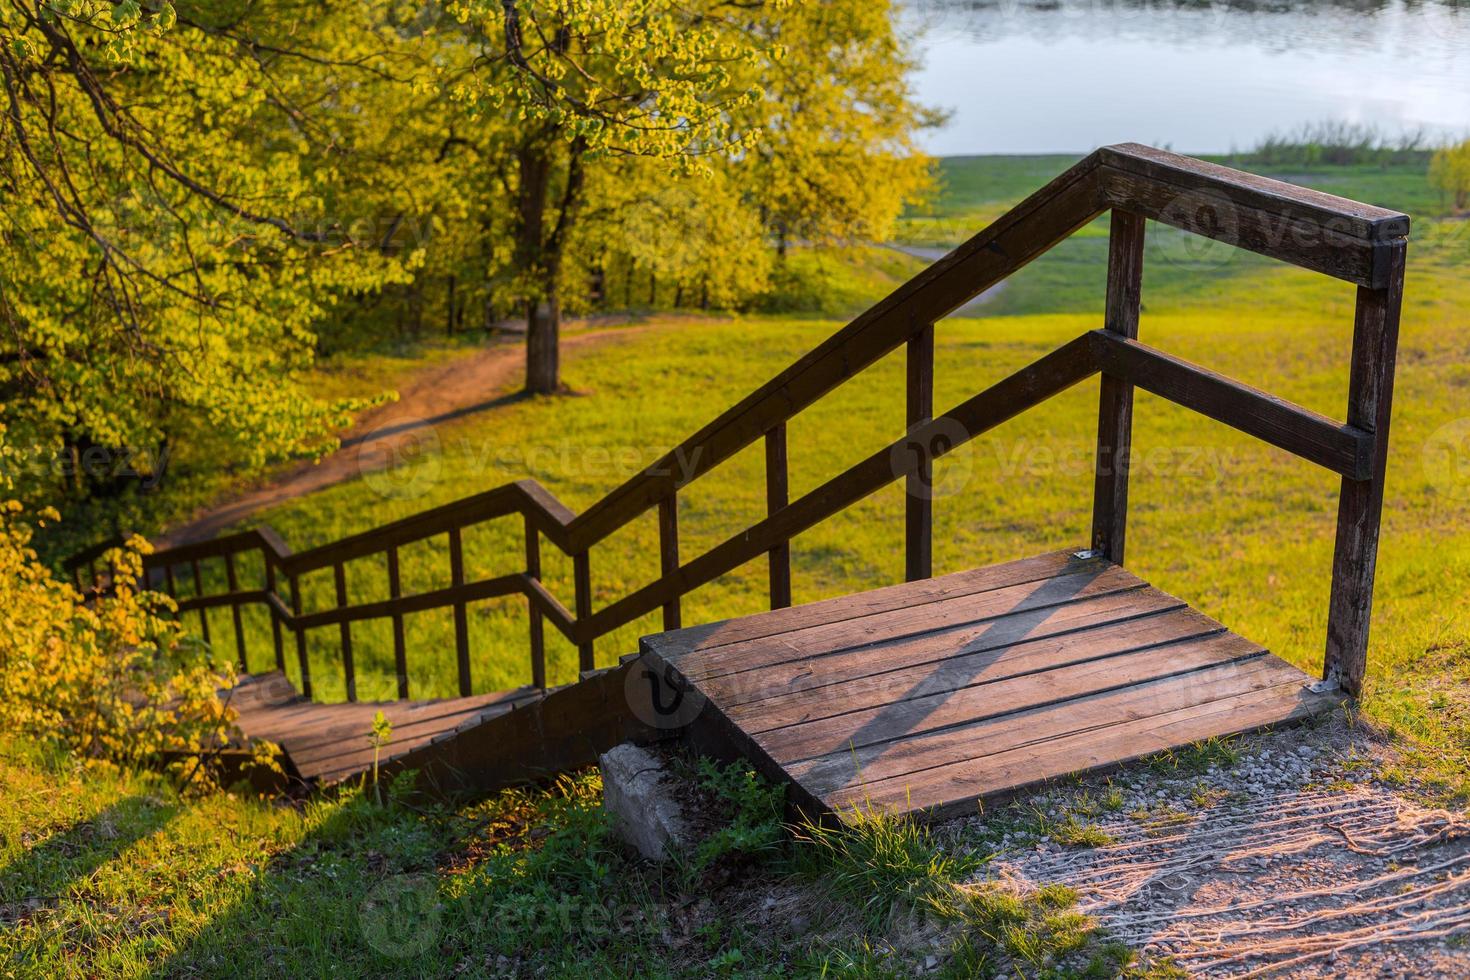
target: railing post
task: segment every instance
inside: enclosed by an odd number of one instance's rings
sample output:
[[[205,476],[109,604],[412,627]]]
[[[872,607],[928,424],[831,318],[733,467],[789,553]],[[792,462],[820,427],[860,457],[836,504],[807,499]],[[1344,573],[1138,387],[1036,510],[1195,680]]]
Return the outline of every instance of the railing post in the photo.
[[[238,599],[232,598],[231,605],[232,620],[236,643],[239,669],[243,673],[248,673],[248,668],[241,607]],[[234,552],[226,552],[225,557],[227,588],[232,595],[238,591],[238,580],[234,558]]]
[[[461,697],[468,697],[471,693],[471,677],[468,636],[467,606],[462,600],[453,603],[453,612],[459,691]],[[452,587],[457,588],[465,584],[461,528],[453,527],[448,532]]]
[[[402,613],[394,611],[391,618],[395,669],[397,676],[397,697],[401,700],[406,700],[409,696],[409,684],[407,671],[404,621]],[[396,546],[390,546],[386,552],[387,574],[390,599],[395,600],[401,598],[402,594],[398,551]]]
[[[1341,486],[1323,678],[1338,685],[1347,695],[1360,696],[1366,668],[1369,628],[1388,450],[1391,408],[1407,245],[1401,242],[1388,248],[1388,286],[1382,289],[1358,288],[1346,423],[1374,434],[1371,476],[1365,480],[1343,479]]]
[[[203,597],[200,561],[196,559],[191,562],[194,593],[196,597]],[[211,645],[211,640],[209,624],[206,607],[202,606],[198,609],[199,615],[202,639],[206,645]]]
[[[786,507],[789,501],[788,463],[786,426],[784,422],[767,431],[765,439],[765,458],[767,482],[767,510],[768,516]],[[775,609],[789,607],[791,603],[790,541],[784,541],[768,551],[770,608]]]
[[[273,641],[274,659],[277,670],[285,673],[284,646],[280,619],[275,606],[272,602],[269,606]],[[277,572],[273,556],[263,550],[262,555],[265,565],[265,588],[271,596],[279,598],[277,591]]]
[[[910,582],[930,578],[932,574],[932,526],[933,520],[932,461],[926,449],[921,451],[922,457],[919,469],[906,477],[905,522],[905,579]],[[934,325],[928,324],[909,339],[906,350],[907,388],[906,422],[909,431],[931,419],[933,410]]]
[[[661,575],[666,578],[679,570],[678,519],[678,503],[676,493],[671,493],[660,501],[658,509]],[[681,623],[681,598],[676,592],[663,606],[663,630],[679,630]]]
[[[545,671],[544,619],[540,607],[535,600],[528,595],[529,637],[533,686],[544,691],[547,685]],[[524,536],[526,573],[528,577],[539,582],[541,574],[540,545],[540,533],[529,513],[524,518]]]
[[[590,553],[585,550],[573,555],[576,624],[579,629],[585,627],[592,614],[592,600],[590,574]],[[595,645],[593,639],[588,637],[578,644],[579,660],[579,671],[586,672],[595,669]]]
[[[1133,386],[1104,373],[1101,378],[1098,436],[1095,463],[1095,492],[1091,547],[1114,563],[1123,564],[1125,552],[1133,398]],[[1104,329],[1133,340],[1138,336],[1146,220],[1138,214],[1116,208],[1111,212],[1105,320]]]
[[[302,603],[299,580],[299,575],[290,572],[289,579],[291,594],[292,614],[296,621],[292,623],[294,632],[303,696],[309,699],[312,697],[312,689],[305,631],[299,622],[302,615]]]
[[[350,623],[344,618],[339,624],[340,643],[342,654],[346,700],[350,702],[356,701],[355,670]],[[336,604],[339,611],[347,608],[348,603],[344,563],[340,562],[334,564],[334,577]]]

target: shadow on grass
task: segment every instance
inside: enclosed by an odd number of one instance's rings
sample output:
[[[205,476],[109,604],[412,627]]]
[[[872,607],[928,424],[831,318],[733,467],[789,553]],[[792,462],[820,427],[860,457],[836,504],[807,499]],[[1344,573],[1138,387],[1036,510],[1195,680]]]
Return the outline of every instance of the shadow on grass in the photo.
[[[177,813],[177,807],[144,795],[134,795],[122,799],[104,808],[89,818],[77,822],[30,848],[0,871],[0,926],[7,926],[26,919],[37,911],[55,903],[72,887],[85,880],[136,843],[162,831]]]

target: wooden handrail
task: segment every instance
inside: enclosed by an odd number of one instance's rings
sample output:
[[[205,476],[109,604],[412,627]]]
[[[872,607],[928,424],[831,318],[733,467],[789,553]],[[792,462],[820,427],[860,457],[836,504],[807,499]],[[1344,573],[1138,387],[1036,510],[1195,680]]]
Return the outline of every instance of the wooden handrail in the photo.
[[[680,623],[680,597],[764,553],[770,557],[772,606],[790,602],[789,553],[791,538],[894,481],[905,480],[911,495],[925,491],[934,458],[1096,373],[1103,375],[1093,542],[1102,553],[1121,563],[1127,504],[1127,463],[1133,387],[1143,388],[1341,474],[1344,479],[1326,671],[1352,694],[1359,690],[1366,647],[1405,248],[1410,219],[1394,212],[1135,144],[1120,144],[1090,154],[581,513],[575,514],[535,480],[520,480],[295,554],[269,526],[149,554],[144,568],[162,569],[172,591],[174,567],[258,550],[268,573],[268,587],[184,599],[179,606],[190,611],[264,601],[271,613],[279,664],[281,628],[294,631],[301,670],[306,671],[305,630],[335,625],[341,630],[348,691],[353,692],[350,622],[392,617],[400,698],[408,695],[401,617],[427,608],[454,608],[461,693],[470,689],[466,602],[520,593],[529,602],[533,678],[545,686],[540,622],[545,617],[578,647],[581,670],[594,667],[594,643],[605,634],[662,607],[666,627]],[[1344,424],[1146,346],[1136,339],[1146,217],[1359,285],[1348,420]],[[1110,209],[1112,213],[1107,322],[939,416],[931,419],[933,324]],[[786,422],[849,379],[905,344],[908,349],[907,435],[794,501],[786,496]],[[748,528],[686,562],[679,557],[677,495],[684,486],[761,439],[766,446],[768,514]],[[594,610],[590,550],[651,508],[660,512],[659,578]],[[523,518],[526,570],[467,582],[459,539],[466,527],[514,515]],[[401,595],[396,549],[438,535],[450,536],[453,580],[449,588]],[[344,563],[381,554],[389,566],[390,599],[348,606],[343,581]],[[572,558],[576,590],[573,614],[540,582],[540,536]],[[931,510],[928,500],[906,507],[906,576],[929,575]],[[300,607],[300,576],[330,567],[339,586],[337,607],[307,615]],[[76,555],[68,564],[76,577],[102,557],[115,539]],[[281,575],[291,588],[290,605],[274,590]]]

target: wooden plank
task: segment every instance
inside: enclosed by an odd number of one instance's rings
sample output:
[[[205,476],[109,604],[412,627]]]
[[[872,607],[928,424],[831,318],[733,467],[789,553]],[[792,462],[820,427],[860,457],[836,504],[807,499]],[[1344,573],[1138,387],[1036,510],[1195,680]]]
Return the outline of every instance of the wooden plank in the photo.
[[[1091,549],[1120,565],[1124,563],[1134,389],[1129,383],[1106,372],[1101,377]],[[1122,338],[1135,340],[1138,334],[1146,225],[1144,217],[1118,208],[1111,215],[1104,331]]]
[[[405,628],[403,612],[394,610],[391,623],[394,653],[395,672],[397,677],[397,697],[405,701],[410,695],[410,688],[407,665]],[[401,576],[398,550],[395,545],[386,549],[386,569],[390,602],[402,598]]]
[[[339,637],[344,677],[344,685],[347,701],[351,702],[356,701],[356,684],[351,629],[350,622],[342,618],[339,622]],[[348,601],[345,577],[345,566],[339,562],[333,568],[336,602],[338,610],[346,609]]]
[[[915,450],[921,454],[919,466],[906,477],[905,520],[905,580],[911,582],[932,577],[932,521],[933,517],[932,456],[929,445],[914,444]],[[934,325],[930,323],[909,338],[906,353],[906,430],[911,432],[930,420],[933,414],[934,355]]]
[[[931,692],[922,686],[892,690],[890,702],[867,707],[872,690],[859,691],[857,697],[847,701],[844,686],[822,689],[831,709],[857,708],[825,718],[751,733],[773,757],[787,763],[903,740],[938,730],[969,724],[1115,690],[1150,681],[1262,656],[1265,649],[1227,631],[1200,639],[1119,654],[1004,679]]]
[[[920,582],[895,585],[754,615],[719,621],[643,638],[642,645],[673,665],[697,651],[878,613],[922,605],[929,602],[1051,578],[1066,569],[1082,572],[1099,571],[1107,565],[1099,559],[1079,559],[1070,551],[1062,551],[951,574]]]
[[[908,776],[910,785],[918,785],[918,773],[973,762],[981,766],[985,757],[1020,747],[1033,747],[1078,734],[1096,735],[1112,726],[1181,709],[1193,708],[1246,692],[1267,689],[1290,683],[1305,690],[1306,676],[1273,656],[1263,656],[1179,676],[1148,681],[1116,690],[894,741],[787,764],[789,775],[804,782],[813,793],[825,799],[857,785],[882,789],[882,782]]]
[[[672,494],[660,502],[658,510],[659,524],[660,564],[661,574],[667,575],[679,566],[678,515],[678,494]],[[681,599],[677,595],[670,598],[663,606],[663,626],[665,630],[677,630],[681,624]]]
[[[1380,242],[1405,237],[1409,231],[1409,217],[1402,213],[1279,180],[1254,174],[1136,143],[1125,143],[1104,147],[1099,151],[1100,163],[1164,185],[1217,191],[1248,206],[1373,242]]]
[[[1339,423],[1320,414],[1134,341],[1100,331],[1093,332],[1102,371],[1352,479],[1362,479],[1370,465],[1374,441],[1371,433],[1354,424]]]
[[[469,644],[466,602],[462,598],[453,603],[453,615],[459,696],[469,696],[472,690],[469,651]],[[465,585],[465,577],[461,531],[457,526],[449,529],[448,536],[451,573],[451,586],[457,588]]]
[[[860,805],[909,811],[912,798],[930,801],[926,816],[932,820],[974,811],[976,799],[1009,795],[1076,772],[1113,767],[1203,739],[1291,724],[1332,709],[1336,703],[1327,695],[1310,693],[1295,679],[1271,687],[1239,693],[1221,699],[1052,740],[1041,746],[1030,744],[983,759],[960,762],[926,773],[924,782],[902,777],[840,790],[827,797],[828,805],[838,809]]]
[[[462,583],[445,588],[303,615],[300,620],[302,627],[309,629],[325,626],[387,617],[464,604],[468,602],[517,594],[525,591],[525,577],[518,573],[488,579]]]
[[[914,461],[904,461],[892,444],[806,494],[793,503],[682,566],[675,575],[664,576],[605,607],[580,626],[586,636],[602,635],[656,608],[671,595],[691,591],[854,504],[884,486],[905,477]],[[1082,381],[1097,371],[1090,336],[1084,334],[994,385],[905,437],[940,446],[939,435],[963,431],[967,436],[941,448],[945,453]]]
[[[702,652],[697,660],[684,660],[679,666],[681,674],[693,681],[814,658],[856,646],[988,620],[1007,619],[1005,631],[1019,640],[1032,626],[1045,620],[1043,612],[1088,597],[1141,589],[1145,584],[1125,570],[1112,566],[1099,571],[1058,576],[1038,582],[1002,588],[885,613],[816,626],[796,634],[729,645]]]
[[[836,684],[843,687],[842,701],[861,706],[885,704],[899,692],[939,692],[1006,679],[1224,632],[1222,625],[1166,596],[1141,593],[1109,597],[1113,604],[1089,614],[1082,625],[1064,621],[1065,633],[1050,632],[1051,623],[1020,641],[987,640],[988,628],[960,628],[943,637],[933,636],[870,648],[869,664],[850,656],[853,668],[828,672],[825,660],[821,674],[807,669],[778,685],[759,685],[763,690],[741,691],[741,676],[702,683],[699,689],[735,720],[757,732],[836,714],[837,698],[826,695]],[[1117,600],[1136,596],[1148,611],[1139,613],[1136,606],[1118,606]],[[873,673],[857,673],[874,665],[880,669]],[[1098,601],[1078,605],[1096,606]]]
[[[764,434],[767,516],[775,515],[789,504],[789,475],[786,425],[781,423]],[[791,540],[787,538],[776,543],[767,551],[768,561],[769,606],[772,610],[787,608],[792,604],[791,579]],[[665,576],[678,569],[676,564],[674,569],[664,569]]]
[[[1389,431],[1403,287],[1405,248],[1396,249],[1391,258],[1388,286],[1381,290],[1358,290],[1348,400],[1348,423],[1371,434],[1373,451],[1363,480],[1344,479],[1341,485],[1323,677],[1340,685],[1349,695],[1360,695],[1366,667],[1378,543],[1389,446]]]

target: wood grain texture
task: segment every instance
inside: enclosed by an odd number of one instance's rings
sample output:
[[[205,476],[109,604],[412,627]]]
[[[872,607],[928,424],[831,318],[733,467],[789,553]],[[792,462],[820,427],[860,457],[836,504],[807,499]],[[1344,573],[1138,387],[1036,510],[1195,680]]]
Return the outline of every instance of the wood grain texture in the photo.
[[[806,808],[840,816],[857,803],[924,815],[953,813],[1042,778],[1110,765],[1192,740],[1297,720],[1332,706],[1332,697],[1311,692],[1309,677],[1260,647],[1108,561],[1070,559],[1063,553],[751,617],[711,630],[689,629],[644,641],[642,656],[653,669],[695,689],[706,703],[687,735],[693,745],[721,744],[782,777]]]

